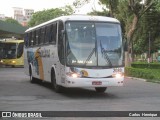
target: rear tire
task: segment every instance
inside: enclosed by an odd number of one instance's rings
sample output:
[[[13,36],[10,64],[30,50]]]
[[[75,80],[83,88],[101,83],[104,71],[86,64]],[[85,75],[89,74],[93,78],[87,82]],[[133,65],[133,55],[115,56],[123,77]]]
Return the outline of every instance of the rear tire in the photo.
[[[52,68],[51,73],[51,80],[53,88],[55,91],[55,92],[60,93],[62,92],[62,86],[58,85],[56,81],[56,76],[54,70]]]
[[[107,87],[97,87],[95,88],[96,92],[100,93],[104,93],[106,91]]]

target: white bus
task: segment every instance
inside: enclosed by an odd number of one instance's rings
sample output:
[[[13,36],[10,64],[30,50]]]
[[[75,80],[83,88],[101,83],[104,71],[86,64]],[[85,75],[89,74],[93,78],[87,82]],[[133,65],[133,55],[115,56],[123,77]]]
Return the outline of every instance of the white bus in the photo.
[[[25,31],[24,65],[26,73],[30,76],[30,80],[32,83],[35,79],[39,79],[43,81],[47,81],[51,82],[56,92],[62,92],[62,87],[90,87],[94,88],[98,92],[105,92],[106,88],[110,86],[123,86],[124,76],[124,56],[122,40],[120,22],[116,19],[108,17],[96,16],[74,15],[69,16],[64,16],[54,19],[31,28]]]

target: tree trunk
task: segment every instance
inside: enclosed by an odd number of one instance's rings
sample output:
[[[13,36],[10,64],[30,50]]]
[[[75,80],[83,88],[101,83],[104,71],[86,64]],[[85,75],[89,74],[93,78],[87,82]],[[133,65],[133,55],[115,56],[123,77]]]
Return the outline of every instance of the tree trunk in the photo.
[[[137,26],[139,18],[138,15],[134,14],[134,17],[130,26],[130,28],[127,34],[127,39],[129,44],[128,47],[128,53],[125,54],[126,60],[129,60],[125,62],[127,62],[126,65],[126,66],[130,66],[132,64],[130,63],[134,61],[133,47],[133,43],[132,38]]]

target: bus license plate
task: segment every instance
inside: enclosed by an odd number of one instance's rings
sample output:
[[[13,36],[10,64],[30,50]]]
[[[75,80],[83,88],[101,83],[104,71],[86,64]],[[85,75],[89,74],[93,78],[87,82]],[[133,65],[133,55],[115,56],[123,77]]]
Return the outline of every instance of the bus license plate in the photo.
[[[94,81],[93,80],[92,85],[102,85],[102,82],[100,81]]]

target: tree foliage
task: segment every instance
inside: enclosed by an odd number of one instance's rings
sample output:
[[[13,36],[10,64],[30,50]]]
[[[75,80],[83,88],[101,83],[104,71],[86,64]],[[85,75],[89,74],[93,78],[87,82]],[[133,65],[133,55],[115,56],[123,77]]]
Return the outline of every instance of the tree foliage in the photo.
[[[31,19],[28,24],[30,27],[34,26],[47,21],[55,18],[61,16],[65,15],[69,15],[73,13],[73,10],[71,6],[66,6],[62,8],[57,8],[49,9],[41,11],[39,11],[33,14],[33,15]]]
[[[141,21],[139,21],[138,27],[133,38],[134,44],[134,51],[137,53],[142,53],[148,51],[149,44],[149,40],[150,40],[151,52],[156,52],[158,49],[160,45],[159,32],[160,34],[160,12],[157,8],[158,3],[156,2],[154,2],[154,3],[150,9],[142,16]],[[140,43],[142,44],[137,44]]]
[[[18,25],[22,25],[16,20],[11,18],[7,18],[5,21],[5,22],[14,24]]]
[[[148,51],[149,42],[148,41],[150,38],[151,42],[151,47],[152,51],[153,51],[157,50],[159,45],[160,45],[159,35],[160,31],[160,1],[158,0],[145,0],[144,2],[141,0],[99,0],[100,2],[108,8],[109,8],[109,16],[114,17],[120,20],[122,26],[122,30],[124,35],[128,42],[128,52],[132,52],[131,53],[133,59],[134,53],[142,53]],[[99,12],[95,12],[93,13],[97,13]],[[150,35],[149,37],[149,33],[150,31]]]

